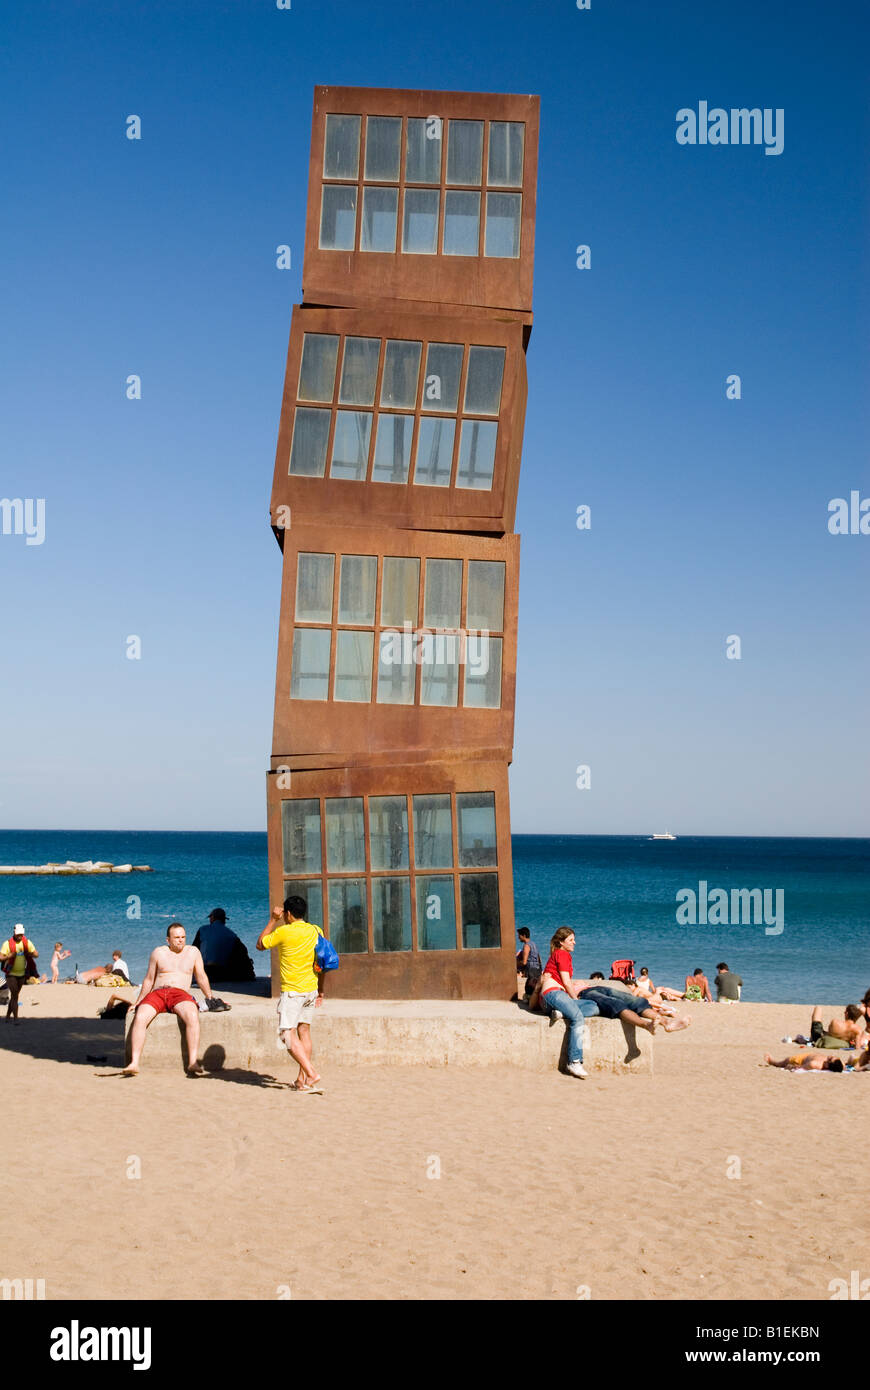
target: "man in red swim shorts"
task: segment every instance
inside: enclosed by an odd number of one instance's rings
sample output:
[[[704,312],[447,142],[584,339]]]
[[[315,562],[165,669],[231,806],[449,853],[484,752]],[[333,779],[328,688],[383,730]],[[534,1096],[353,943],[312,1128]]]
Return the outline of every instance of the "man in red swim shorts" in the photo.
[[[159,1013],[173,1012],[181,1018],[185,1027],[188,1058],[187,1075],[197,1076],[205,1073],[198,1059],[200,1026],[198,1005],[189,992],[193,975],[207,1000],[213,997],[200,952],[197,948],[187,945],[185,929],[180,923],[172,922],[167,929],[167,944],[156,948],[151,955],[147,972],[141,987],[139,997],[132,1006],[135,1015],[129,1035],[130,1061],[124,1069],[124,1075],[137,1075],[148,1026]]]

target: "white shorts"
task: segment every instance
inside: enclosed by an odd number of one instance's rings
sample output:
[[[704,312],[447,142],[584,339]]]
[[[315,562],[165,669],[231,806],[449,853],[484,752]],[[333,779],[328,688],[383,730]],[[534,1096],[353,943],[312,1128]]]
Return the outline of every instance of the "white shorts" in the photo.
[[[297,1028],[300,1023],[310,1025],[315,1011],[318,990],[304,993],[284,992],[279,996],[277,1008],[279,1034],[287,1030]]]

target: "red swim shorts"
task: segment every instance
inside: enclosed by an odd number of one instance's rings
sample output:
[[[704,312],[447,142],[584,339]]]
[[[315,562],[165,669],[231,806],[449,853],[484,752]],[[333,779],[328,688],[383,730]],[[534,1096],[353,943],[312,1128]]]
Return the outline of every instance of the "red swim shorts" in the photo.
[[[162,987],[151,991],[145,998],[139,1001],[140,1005],[149,1004],[159,1013],[173,1011],[176,1005],[185,1001],[196,1002],[189,993],[181,989],[173,987]]]

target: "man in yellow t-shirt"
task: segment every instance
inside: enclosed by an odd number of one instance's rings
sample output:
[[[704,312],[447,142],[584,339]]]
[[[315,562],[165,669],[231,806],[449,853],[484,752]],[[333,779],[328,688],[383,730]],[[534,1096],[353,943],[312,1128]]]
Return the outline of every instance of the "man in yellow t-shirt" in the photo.
[[[6,982],[9,988],[9,1000],[6,1017],[18,1024],[19,997],[20,991],[25,982],[28,956],[34,959],[39,955],[31,939],[26,937],[22,923],[14,926],[12,938],[5,941],[0,949],[0,959],[4,962],[3,966]],[[11,964],[5,965],[12,957]]]
[[[314,967],[315,950],[320,928],[306,920],[308,903],[300,897],[292,896],[286,899],[282,908],[276,907],[256,943],[256,950],[278,949],[281,990],[277,1008],[279,1037],[300,1068],[294,1087],[297,1091],[322,1092],[320,1075],[313,1069],[310,1026],[315,1010],[323,1001],[323,973],[316,973]]]

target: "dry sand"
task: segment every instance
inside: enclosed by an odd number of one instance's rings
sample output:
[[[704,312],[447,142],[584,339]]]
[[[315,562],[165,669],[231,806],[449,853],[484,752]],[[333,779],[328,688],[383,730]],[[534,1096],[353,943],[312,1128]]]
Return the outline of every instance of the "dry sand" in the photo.
[[[510,1068],[333,1068],[323,1096],[295,1094],[289,1061],[276,1052],[272,1074],[231,1072],[200,1079],[149,1070],[147,1045],[139,1078],[121,1078],[123,1026],[94,1018],[106,994],[81,985],[26,988],[18,1029],[0,1019],[0,1081],[5,1102],[4,1171],[26,1176],[31,1199],[0,1235],[0,1277],[44,1278],[48,1299],[110,1298],[575,1299],[586,1289],[593,1299],[830,1299],[830,1280],[868,1274],[866,1137],[870,1129],[870,1074],[792,1074],[758,1066],[764,1051],[786,1055],[781,1036],[809,1030],[809,1008],[774,1004],[689,1005],[693,1027],[655,1042],[655,1076],[596,1076],[586,1081]],[[107,1055],[107,1064],[86,1063],[86,1055]]]

